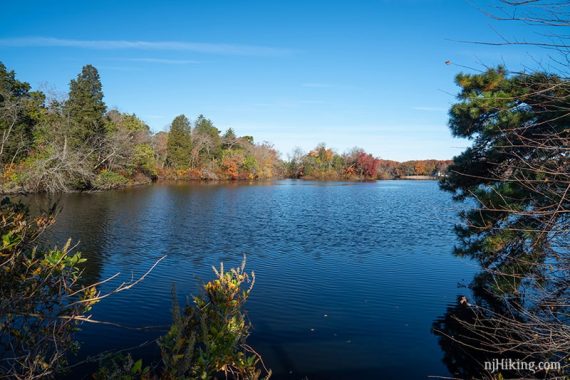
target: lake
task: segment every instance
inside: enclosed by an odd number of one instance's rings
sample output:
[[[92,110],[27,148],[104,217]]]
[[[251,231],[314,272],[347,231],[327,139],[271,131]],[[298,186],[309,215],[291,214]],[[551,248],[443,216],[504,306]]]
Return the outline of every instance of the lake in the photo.
[[[117,280],[101,287],[106,292],[119,283],[141,275],[161,256],[168,256],[135,288],[108,298],[94,307],[93,318],[133,327],[157,326],[146,331],[101,325],[84,325],[78,336],[83,345],[76,360],[107,350],[139,347],[130,351],[147,361],[159,359],[156,343],[143,344],[163,334],[171,319],[172,287],[175,283],[179,301],[198,290],[199,283],[212,279],[211,266],[223,261],[227,267],[240,264],[243,255],[247,255],[247,269],[255,271],[256,285],[246,307],[254,329],[248,341],[262,356],[276,379],[342,379],[346,378],[423,379],[430,375],[449,376],[437,338],[431,331],[433,322],[454,304],[477,270],[475,263],[452,256],[456,239],[452,229],[461,206],[452,202],[450,194],[442,192],[433,181],[322,182],[283,180],[274,182],[207,184],[162,184],[111,192],[65,194],[58,199],[63,209],[55,226],[46,237],[50,244],[61,243],[69,237],[80,241],[79,249],[88,260],[85,274],[90,281],[99,281],[120,272]],[[74,368],[73,378],[92,370],[88,365]],[[29,201],[42,203],[46,198],[33,195]]]

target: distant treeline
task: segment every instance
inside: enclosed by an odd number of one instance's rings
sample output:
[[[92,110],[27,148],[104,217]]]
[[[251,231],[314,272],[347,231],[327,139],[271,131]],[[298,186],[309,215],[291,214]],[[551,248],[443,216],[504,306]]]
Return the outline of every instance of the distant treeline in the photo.
[[[402,162],[379,159],[359,148],[354,148],[347,153],[339,154],[324,144],[320,144],[315,148],[306,154],[297,148],[286,164],[288,177],[297,178],[329,180],[338,179],[355,180],[378,179],[394,179],[409,176],[427,176],[434,177],[444,175],[449,165],[452,161],[448,160],[423,160]]]
[[[341,155],[322,144],[306,154],[297,149],[289,160],[284,161],[270,143],[255,143],[253,136],[238,136],[231,128],[222,133],[210,120],[201,115],[192,123],[185,115],[176,116],[167,132],[152,133],[147,125],[135,115],[107,109],[99,74],[95,67],[87,64],[70,84],[68,95],[63,99],[48,96],[40,91],[32,91],[29,84],[20,80],[0,62],[0,192],[57,192],[77,190],[110,189],[151,182],[158,179],[175,180],[252,180],[284,177],[322,179],[384,179],[415,175],[432,176],[444,172],[450,161],[411,161],[402,163],[378,159],[358,148]]]

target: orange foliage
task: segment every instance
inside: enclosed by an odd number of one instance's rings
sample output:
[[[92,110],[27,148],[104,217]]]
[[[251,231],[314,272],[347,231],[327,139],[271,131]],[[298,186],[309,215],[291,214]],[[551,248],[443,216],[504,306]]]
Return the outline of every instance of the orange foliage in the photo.
[[[226,176],[233,180],[238,179],[239,175],[239,167],[241,163],[240,157],[236,156],[226,156],[222,161],[222,173]]]

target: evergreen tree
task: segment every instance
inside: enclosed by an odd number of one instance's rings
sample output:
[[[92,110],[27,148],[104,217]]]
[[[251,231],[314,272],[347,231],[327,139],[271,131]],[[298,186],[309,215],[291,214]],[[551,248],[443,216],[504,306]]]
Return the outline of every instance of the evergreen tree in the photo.
[[[66,110],[72,122],[71,132],[71,136],[75,144],[84,144],[85,142],[104,137],[105,133],[105,122],[104,117],[106,110],[106,106],[103,100],[103,96],[102,86],[97,69],[91,65],[85,65],[76,79],[70,82],[70,88],[69,97],[66,103]]]
[[[5,97],[9,96],[20,97],[28,95],[31,88],[28,82],[22,82],[16,79],[15,73],[13,70],[9,71],[5,65],[0,61],[0,101],[4,101]]]
[[[517,289],[520,279],[544,268],[542,264],[560,254],[553,241],[567,222],[567,213],[559,211],[570,209],[567,177],[570,166],[568,147],[570,116],[567,111],[570,94],[570,83],[556,76],[542,73],[509,76],[504,68],[500,67],[475,75],[458,75],[456,81],[461,88],[459,102],[452,107],[450,113],[450,127],[455,136],[473,140],[472,146],[456,157],[449,169],[449,175],[442,182],[443,189],[453,192],[456,200],[470,200],[472,208],[462,213],[464,224],[456,228],[462,242],[456,253],[477,259],[485,269],[511,277],[511,284],[502,288]]]
[[[223,140],[233,140],[237,139],[237,137],[235,133],[232,128],[229,128],[224,134],[223,138],[225,139]]]
[[[179,115],[172,122],[167,142],[167,164],[172,167],[179,168],[184,168],[189,166],[191,152],[192,146],[190,122],[185,115]]]
[[[45,97],[44,93],[31,91],[31,86],[26,82],[19,81],[16,76],[14,71],[9,71],[4,64],[0,61],[0,173],[2,170],[2,164],[20,161],[27,154],[33,143],[33,137],[34,129],[42,114]]]

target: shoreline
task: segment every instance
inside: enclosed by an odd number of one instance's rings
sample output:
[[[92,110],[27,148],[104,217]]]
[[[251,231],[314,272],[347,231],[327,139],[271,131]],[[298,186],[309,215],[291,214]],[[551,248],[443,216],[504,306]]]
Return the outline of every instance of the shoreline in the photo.
[[[84,193],[96,193],[112,191],[124,190],[149,186],[157,184],[180,184],[184,183],[219,184],[239,184],[250,183],[248,184],[285,180],[313,181],[318,182],[366,182],[389,181],[396,181],[400,180],[407,181],[437,181],[440,177],[430,176],[405,176],[407,177],[368,179],[344,179],[340,178],[336,179],[302,178],[281,177],[258,179],[197,179],[160,179],[150,182],[138,182],[114,188],[104,189],[71,189],[67,191],[56,192],[51,194]],[[39,194],[47,194],[47,192],[27,191],[21,189],[7,192],[0,191],[0,197]]]

